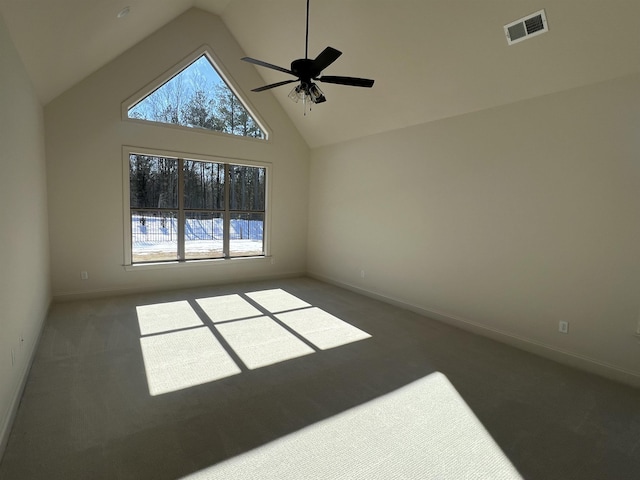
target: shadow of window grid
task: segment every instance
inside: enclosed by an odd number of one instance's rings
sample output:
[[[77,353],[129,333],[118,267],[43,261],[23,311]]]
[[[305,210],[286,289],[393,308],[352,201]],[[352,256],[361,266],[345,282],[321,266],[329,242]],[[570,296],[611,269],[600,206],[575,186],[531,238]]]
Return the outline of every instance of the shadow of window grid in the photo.
[[[222,379],[237,374],[372,337],[368,333],[280,289],[274,289],[141,306],[137,307],[141,336],[140,341],[150,394],[153,396],[180,390]]]

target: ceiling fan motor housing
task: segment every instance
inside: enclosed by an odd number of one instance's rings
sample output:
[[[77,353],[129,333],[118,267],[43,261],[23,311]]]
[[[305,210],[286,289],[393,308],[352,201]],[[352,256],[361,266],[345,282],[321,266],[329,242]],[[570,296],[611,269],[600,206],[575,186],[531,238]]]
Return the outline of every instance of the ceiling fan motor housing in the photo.
[[[317,71],[316,73],[314,66],[314,60],[310,59],[300,59],[294,60],[291,64],[291,71],[304,83],[310,83],[311,79],[317,77],[321,72]]]

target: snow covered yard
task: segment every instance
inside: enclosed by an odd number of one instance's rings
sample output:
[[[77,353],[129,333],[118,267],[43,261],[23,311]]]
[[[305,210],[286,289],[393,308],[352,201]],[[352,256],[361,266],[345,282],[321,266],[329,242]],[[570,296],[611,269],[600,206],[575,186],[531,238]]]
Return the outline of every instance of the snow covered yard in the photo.
[[[133,214],[132,219],[132,254],[134,262],[143,262],[169,260],[175,260],[177,256],[177,219],[172,217],[164,217],[149,215],[142,216]],[[185,251],[187,259],[208,258],[219,258],[223,256],[223,218],[210,218],[208,219],[187,219],[185,229]],[[240,256],[259,255],[263,253],[263,222],[258,220],[232,219],[230,223],[230,248],[232,256]]]

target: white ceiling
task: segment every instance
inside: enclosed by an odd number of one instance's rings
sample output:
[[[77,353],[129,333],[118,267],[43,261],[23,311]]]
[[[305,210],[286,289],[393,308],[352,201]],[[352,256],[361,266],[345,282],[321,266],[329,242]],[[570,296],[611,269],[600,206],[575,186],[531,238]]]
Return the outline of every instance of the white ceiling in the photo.
[[[302,106],[287,99],[290,85],[254,95],[275,95],[311,147],[324,145],[488,108],[625,75],[640,71],[640,30],[636,25],[640,14],[640,0],[311,0],[310,42],[309,55],[314,57],[329,44],[344,54],[323,73],[373,78],[377,81],[372,89],[321,84],[328,100],[303,117]],[[304,56],[305,0],[0,0],[0,11],[41,100],[45,104],[189,8],[195,6],[220,15],[247,55],[284,67]],[[546,12],[550,32],[508,47],[502,25],[543,8]],[[287,79],[285,74],[256,66],[266,84]],[[115,16],[124,6],[130,6],[130,14],[120,20]]]

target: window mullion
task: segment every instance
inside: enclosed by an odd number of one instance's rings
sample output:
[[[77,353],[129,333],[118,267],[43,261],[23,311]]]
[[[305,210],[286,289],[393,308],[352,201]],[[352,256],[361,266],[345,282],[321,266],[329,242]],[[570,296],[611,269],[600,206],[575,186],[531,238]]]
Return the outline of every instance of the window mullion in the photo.
[[[225,259],[230,257],[230,183],[230,168],[229,164],[225,163],[224,168],[225,181],[224,186],[224,206],[223,229],[223,252]]]
[[[185,253],[185,224],[186,222],[184,208],[184,159],[180,158],[178,160],[178,213],[177,217],[178,229],[178,261],[185,261],[186,258]]]

